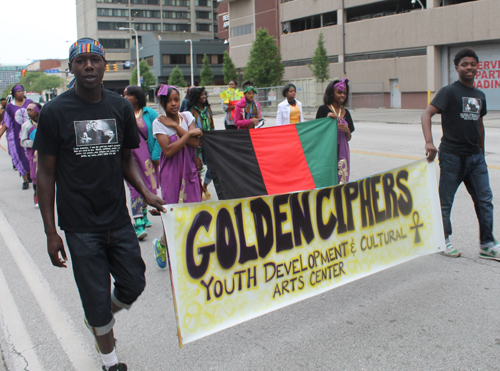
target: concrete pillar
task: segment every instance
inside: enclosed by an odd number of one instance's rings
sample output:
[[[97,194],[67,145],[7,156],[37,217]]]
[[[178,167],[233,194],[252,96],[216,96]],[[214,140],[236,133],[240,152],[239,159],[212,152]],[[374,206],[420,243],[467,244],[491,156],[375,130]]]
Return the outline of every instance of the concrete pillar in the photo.
[[[427,0],[427,4],[426,5],[427,9],[436,8],[440,6],[441,0]]]
[[[441,74],[441,48],[438,46],[427,46],[427,89],[434,93],[438,91],[441,87],[441,83],[442,79]]]

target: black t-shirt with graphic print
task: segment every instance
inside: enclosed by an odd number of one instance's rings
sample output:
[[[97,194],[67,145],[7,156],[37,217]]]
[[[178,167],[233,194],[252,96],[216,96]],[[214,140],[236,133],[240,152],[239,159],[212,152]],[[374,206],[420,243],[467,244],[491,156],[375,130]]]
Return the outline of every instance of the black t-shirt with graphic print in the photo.
[[[45,105],[40,113],[37,132],[33,148],[41,152],[57,157],[56,168],[56,194],[59,227],[67,232],[99,232],[116,229],[130,223],[130,219],[126,204],[126,200],[121,163],[121,148],[131,149],[139,147],[140,140],[132,106],[127,100],[115,93],[103,89],[102,99],[96,103],[90,103],[77,96],[74,89],[70,89]]]
[[[480,152],[479,141],[480,137],[479,124],[479,119],[487,114],[485,94],[476,88],[470,88],[458,81],[441,89],[430,104],[439,109],[442,117],[442,127],[443,135],[441,140],[440,149],[443,152],[456,155],[471,155]]]

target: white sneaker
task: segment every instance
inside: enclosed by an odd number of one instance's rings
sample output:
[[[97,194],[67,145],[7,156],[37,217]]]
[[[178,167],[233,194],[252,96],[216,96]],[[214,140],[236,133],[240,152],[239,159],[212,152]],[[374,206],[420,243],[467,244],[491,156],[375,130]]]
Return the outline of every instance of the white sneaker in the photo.
[[[500,244],[495,240],[493,241],[485,244],[481,244],[480,249],[479,256],[480,258],[496,260],[500,261]]]
[[[451,243],[449,238],[446,238],[445,242],[446,244],[446,250],[442,252],[442,254],[451,257],[458,257],[462,254],[455,249]]]

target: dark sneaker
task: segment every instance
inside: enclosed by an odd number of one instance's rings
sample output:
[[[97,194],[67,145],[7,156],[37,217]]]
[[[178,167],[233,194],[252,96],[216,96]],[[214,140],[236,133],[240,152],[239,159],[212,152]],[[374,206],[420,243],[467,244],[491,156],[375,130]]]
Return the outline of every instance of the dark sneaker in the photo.
[[[494,241],[489,243],[483,244],[481,244],[480,248],[479,257],[485,259],[490,259],[500,261],[500,245],[496,240]]]
[[[156,261],[159,267],[163,269],[164,268],[166,268],[166,247],[163,247],[160,243],[160,239],[158,238],[153,241],[153,246],[154,248]]]
[[[141,240],[142,240],[147,237],[147,233],[145,230],[145,224],[143,218],[138,218],[136,219],[135,220],[135,231],[138,239]]]
[[[446,242],[446,247],[445,251],[442,252],[442,254],[450,257],[458,257],[462,254],[459,252],[454,248],[449,239],[450,238],[446,238],[445,244]]]
[[[108,369],[104,366],[102,368],[103,371],[127,371],[127,367],[126,364],[122,363],[119,363],[114,366],[113,366]]]
[[[24,181],[22,185],[22,190],[26,190],[29,189],[29,185],[28,181]]]

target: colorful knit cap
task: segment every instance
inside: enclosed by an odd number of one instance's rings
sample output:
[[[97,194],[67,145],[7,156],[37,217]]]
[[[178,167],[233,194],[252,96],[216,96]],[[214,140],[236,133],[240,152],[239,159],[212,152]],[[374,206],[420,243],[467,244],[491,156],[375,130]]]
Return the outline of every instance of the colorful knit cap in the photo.
[[[69,50],[69,61],[72,62],[74,58],[78,55],[86,53],[93,53],[97,54],[101,56],[105,59],[105,50],[103,46],[97,41],[90,38],[82,38],[78,40],[73,44],[72,44]]]
[[[341,82],[339,82],[334,85],[334,89],[338,89],[338,90],[343,92],[346,88],[347,85],[349,81],[347,78],[343,78]]]

